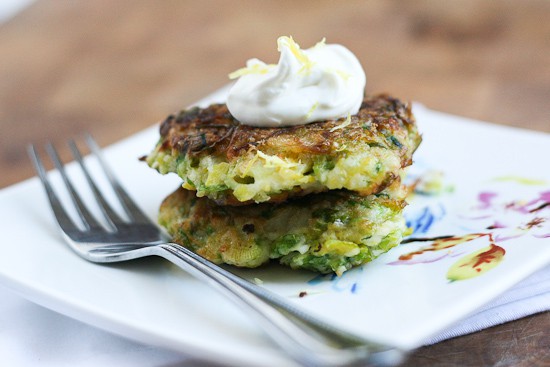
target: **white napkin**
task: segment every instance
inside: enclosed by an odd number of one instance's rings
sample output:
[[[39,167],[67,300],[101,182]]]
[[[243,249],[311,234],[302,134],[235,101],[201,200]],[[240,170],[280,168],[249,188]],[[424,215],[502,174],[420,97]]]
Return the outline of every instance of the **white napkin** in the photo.
[[[162,366],[177,365],[182,367],[189,366],[205,365],[182,354],[156,347],[134,342],[87,325],[32,303],[16,295],[0,285],[0,358],[5,366],[98,366]],[[476,313],[426,343],[431,344],[446,339],[474,332],[492,326],[524,317],[536,313],[550,310],[550,265],[520,283]]]
[[[550,310],[550,266],[547,267],[529,277],[512,288],[502,295],[479,310],[474,314],[442,333],[428,341],[426,345],[433,344],[443,340],[467,334],[510,321],[519,319],[533,314]]]
[[[35,304],[19,296],[0,285],[0,358],[2,366],[18,367],[37,366],[68,367],[77,366],[81,367],[110,366],[124,367],[157,366],[196,366],[194,362],[182,354],[128,340],[80,322]]]

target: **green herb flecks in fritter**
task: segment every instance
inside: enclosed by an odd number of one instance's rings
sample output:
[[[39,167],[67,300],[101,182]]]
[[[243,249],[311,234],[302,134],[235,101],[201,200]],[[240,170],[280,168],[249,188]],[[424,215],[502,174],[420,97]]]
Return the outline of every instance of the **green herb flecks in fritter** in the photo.
[[[281,203],[266,203],[241,206],[220,206],[208,198],[197,198],[193,192],[181,188],[166,198],[160,208],[159,223],[166,228],[174,241],[187,247],[215,263],[224,263],[242,267],[256,267],[274,259],[293,268],[301,268],[323,273],[334,272],[339,275],[352,267],[366,263],[400,243],[406,229],[402,214],[405,192],[397,179],[393,184],[380,193],[367,196],[360,196],[350,191],[338,190],[311,195]]]
[[[379,95],[372,97],[366,97],[358,114],[337,120],[325,121],[292,127],[264,128],[243,125],[233,118],[225,105],[219,104],[204,108],[193,108],[168,117],[161,125],[159,143],[146,159],[148,164],[162,173],[175,172],[183,179],[183,188],[195,192],[198,197],[207,196],[222,205],[240,205],[264,202],[281,202],[291,197],[339,189],[355,191],[363,196],[379,192],[396,180],[402,168],[412,164],[412,155],[421,140],[409,105],[387,95]]]

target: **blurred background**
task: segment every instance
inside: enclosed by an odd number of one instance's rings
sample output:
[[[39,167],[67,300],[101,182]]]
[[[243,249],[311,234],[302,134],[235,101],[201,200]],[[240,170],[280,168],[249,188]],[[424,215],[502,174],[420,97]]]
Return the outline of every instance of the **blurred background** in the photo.
[[[188,105],[229,82],[227,74],[243,66],[248,58],[257,57],[267,62],[277,62],[276,40],[279,35],[292,35],[304,49],[325,37],[328,43],[342,43],[356,54],[367,72],[367,93],[388,92],[402,99],[420,102],[433,109],[483,120],[550,132],[550,1],[437,1],[362,1],[282,0],[278,1],[88,0],[2,0],[32,4],[0,25],[0,156],[0,188],[33,175],[24,149],[27,142],[59,141],[88,130],[105,146],[153,124],[170,113]]]
[[[523,0],[478,1],[474,0],[371,1],[285,0],[274,1],[172,0],[0,0],[14,6],[30,4],[14,16],[5,15],[0,21],[0,189],[34,175],[25,151],[26,144],[53,141],[60,148],[62,157],[69,160],[64,141],[86,131],[93,134],[101,145],[107,145],[155,124],[169,114],[187,106],[228,83],[228,73],[242,67],[247,59],[254,57],[272,63],[277,62],[276,38],[282,35],[291,35],[305,49],[326,37],[328,43],[341,43],[354,52],[366,69],[368,93],[388,92],[404,100],[420,102],[432,109],[500,124],[550,133],[550,1]],[[544,313],[421,349],[410,358],[410,365],[467,366],[546,366],[550,341],[550,313]]]

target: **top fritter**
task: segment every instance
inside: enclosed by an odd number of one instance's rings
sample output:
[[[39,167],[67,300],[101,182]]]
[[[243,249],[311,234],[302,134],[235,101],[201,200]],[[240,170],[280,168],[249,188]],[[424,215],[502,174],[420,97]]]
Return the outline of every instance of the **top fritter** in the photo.
[[[341,119],[325,121],[285,128],[264,128],[241,125],[229,112],[225,104],[216,104],[203,109],[195,107],[170,116],[162,123],[160,129],[161,139],[147,158],[147,163],[161,173],[176,172],[183,180],[183,188],[196,191],[198,197],[207,196],[221,205],[239,205],[254,202],[281,202],[290,197],[336,189],[348,189],[364,195],[380,192],[397,178],[402,168],[411,164],[413,153],[421,140],[409,105],[387,95],[379,95],[365,98],[358,114]]]

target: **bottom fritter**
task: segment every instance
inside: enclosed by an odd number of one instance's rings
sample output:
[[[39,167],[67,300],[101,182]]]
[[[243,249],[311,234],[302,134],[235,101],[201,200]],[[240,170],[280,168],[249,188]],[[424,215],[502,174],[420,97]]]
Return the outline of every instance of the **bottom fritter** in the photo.
[[[194,193],[180,188],[165,199],[160,208],[159,223],[165,227],[175,242],[187,247],[216,264],[224,263],[242,267],[256,267],[274,259],[295,269],[301,268],[323,273],[334,272],[339,275],[353,267],[370,261],[400,243],[406,230],[402,211],[405,205],[405,191],[398,181],[380,193],[363,197],[348,191],[332,191],[316,194],[279,204],[255,204],[237,207],[219,206],[209,199],[196,197]]]

